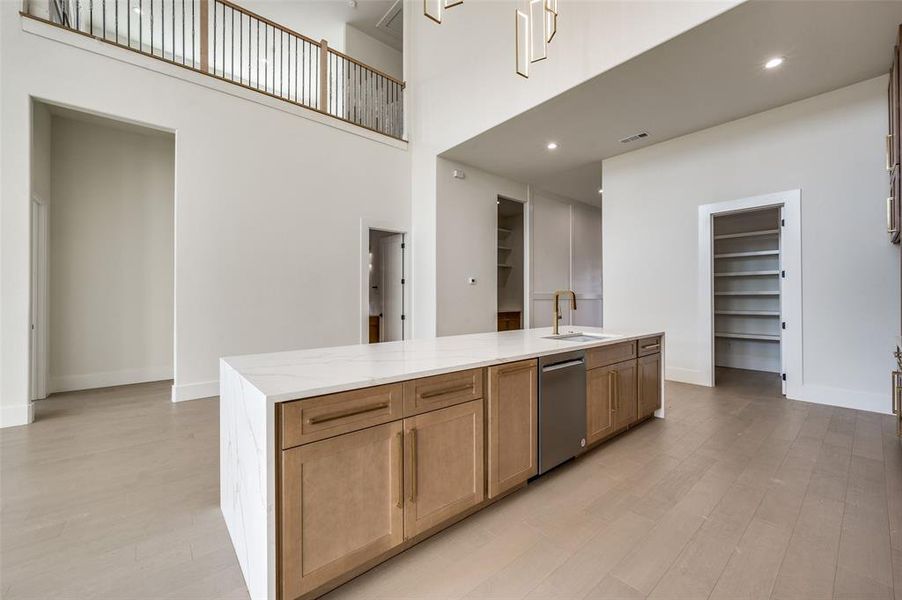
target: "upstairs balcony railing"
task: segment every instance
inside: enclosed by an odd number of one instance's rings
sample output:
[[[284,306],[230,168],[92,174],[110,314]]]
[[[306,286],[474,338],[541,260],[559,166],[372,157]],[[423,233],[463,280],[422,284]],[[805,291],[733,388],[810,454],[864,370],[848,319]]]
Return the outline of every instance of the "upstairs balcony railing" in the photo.
[[[177,65],[289,102],[398,139],[403,139],[403,82],[329,47],[326,40],[316,41],[226,0],[29,0],[25,6],[24,15]],[[50,3],[43,11],[44,2]]]

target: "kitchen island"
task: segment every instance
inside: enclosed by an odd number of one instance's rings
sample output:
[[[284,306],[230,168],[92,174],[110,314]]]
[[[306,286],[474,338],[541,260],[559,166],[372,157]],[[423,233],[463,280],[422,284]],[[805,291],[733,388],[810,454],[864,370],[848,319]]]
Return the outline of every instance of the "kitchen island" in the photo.
[[[269,600],[315,597],[523,486],[537,473],[537,436],[538,358],[585,350],[586,386],[586,450],[654,415],[663,417],[663,332],[654,331],[614,331],[580,326],[581,338],[551,339],[551,328],[468,335],[222,358],[220,364],[220,461],[221,509],[252,599]]]

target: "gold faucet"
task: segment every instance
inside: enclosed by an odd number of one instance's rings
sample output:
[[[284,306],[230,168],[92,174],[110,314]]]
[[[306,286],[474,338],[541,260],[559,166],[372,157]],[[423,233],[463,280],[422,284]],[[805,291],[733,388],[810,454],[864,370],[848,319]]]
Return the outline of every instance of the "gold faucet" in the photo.
[[[571,299],[571,309],[576,310],[577,309],[575,292],[571,290],[559,290],[554,292],[553,296],[554,300],[553,307],[553,335],[559,335],[559,322],[562,317],[560,310],[560,304],[559,299],[561,295],[569,295]]]

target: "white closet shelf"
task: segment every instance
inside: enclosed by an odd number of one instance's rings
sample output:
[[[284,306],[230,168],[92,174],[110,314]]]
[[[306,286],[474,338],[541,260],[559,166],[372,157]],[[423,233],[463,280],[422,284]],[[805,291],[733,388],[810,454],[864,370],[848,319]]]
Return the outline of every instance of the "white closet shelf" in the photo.
[[[715,337],[722,338],[767,341],[771,341],[780,342],[780,334],[758,334],[742,333],[720,332],[715,332]]]
[[[722,292],[715,292],[714,295],[717,296],[779,296],[781,292],[777,291],[724,291]]]
[[[510,229],[499,227],[498,227],[498,232],[500,232],[505,234],[509,234],[513,231]]]
[[[761,230],[729,234],[722,234],[713,236],[715,240],[730,239],[765,236],[775,235],[779,234],[779,229],[769,229],[767,230]]]
[[[512,249],[511,247],[499,246],[498,245],[498,250],[509,251],[513,250]]]
[[[774,256],[779,256],[779,250],[761,250],[757,251],[738,252],[714,254],[714,259],[744,258],[747,257]]]
[[[741,277],[764,276],[774,276],[779,275],[780,271],[772,270],[764,270],[762,271],[748,271],[728,272],[714,273],[714,277]]]
[[[779,317],[781,312],[775,311],[765,311],[743,310],[715,310],[715,315],[741,316],[762,317]]]
[[[498,268],[499,268],[509,269],[513,267],[510,265],[502,264],[498,264]]]

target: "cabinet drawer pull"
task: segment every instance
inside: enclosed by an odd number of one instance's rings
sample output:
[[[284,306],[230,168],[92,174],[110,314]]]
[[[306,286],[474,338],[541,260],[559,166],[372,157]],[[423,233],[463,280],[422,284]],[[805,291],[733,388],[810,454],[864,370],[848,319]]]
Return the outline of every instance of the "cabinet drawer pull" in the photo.
[[[417,444],[416,429],[412,429],[409,431],[410,439],[411,474],[411,480],[410,501],[415,503],[417,494]]]
[[[453,393],[473,389],[473,384],[468,382],[467,384],[459,385],[451,388],[447,388],[442,390],[438,390],[422,393],[421,396],[422,399],[428,399],[437,397]]]
[[[653,343],[655,344],[651,344],[644,346],[642,346],[641,350],[652,350],[652,349],[656,350],[660,348],[660,343]]]
[[[373,405],[361,408],[350,409],[327,414],[325,415],[311,417],[307,419],[307,423],[311,425],[320,424],[340,419],[367,413],[384,409],[390,406],[388,402],[384,402],[377,405]]]
[[[398,499],[396,505],[399,510],[403,508],[404,489],[403,486],[404,479],[403,472],[403,432],[398,432],[396,435],[398,451],[398,464],[397,475],[399,482]]]

